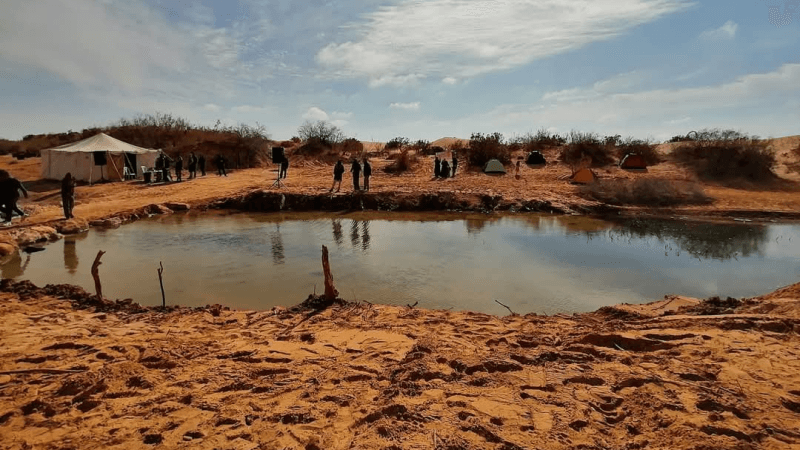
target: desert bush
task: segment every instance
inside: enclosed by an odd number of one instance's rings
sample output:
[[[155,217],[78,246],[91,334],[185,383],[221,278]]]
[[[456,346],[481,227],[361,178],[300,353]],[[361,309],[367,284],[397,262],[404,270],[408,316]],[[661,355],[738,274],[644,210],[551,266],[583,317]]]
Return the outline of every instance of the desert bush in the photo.
[[[294,151],[296,154],[308,157],[313,157],[332,152],[333,148],[333,145],[317,137],[313,137],[306,140],[306,142]]]
[[[629,137],[623,140],[621,138],[615,145],[615,153],[617,158],[621,161],[622,158],[629,153],[635,153],[641,156],[648,166],[657,164],[661,162],[661,158],[657,151],[657,145],[650,140],[642,140]]]
[[[316,122],[306,121],[298,128],[298,135],[300,139],[307,142],[314,139],[323,144],[330,145],[340,144],[345,138],[343,132],[336,126],[325,121],[321,120]]]
[[[527,153],[534,151],[542,152],[545,150],[561,146],[566,143],[566,138],[562,136],[544,129],[540,129],[535,134],[529,133],[521,136],[517,136],[511,139],[508,144],[511,151],[523,151]]]
[[[411,154],[408,149],[404,149],[396,157],[393,163],[385,167],[384,172],[398,174],[409,170],[413,168],[418,162],[418,158],[416,154]]]
[[[700,178],[705,180],[716,181],[744,180],[758,182],[770,181],[776,178],[773,169],[776,163],[774,152],[769,148],[766,141],[761,140],[755,136],[750,136],[737,131],[712,129],[698,132],[696,140],[682,144],[673,149],[672,155],[676,161],[691,170]]]
[[[410,145],[410,139],[403,137],[395,137],[386,143],[384,148],[387,150],[400,149]]]
[[[303,140],[298,136],[293,136],[290,140],[295,143],[299,143]]]
[[[560,152],[559,156],[562,161],[572,166],[580,165],[583,161],[587,161],[591,167],[601,167],[609,165],[615,162],[613,149],[614,145],[608,145],[605,140],[595,133],[584,133],[575,131],[571,131],[568,136],[566,145],[562,146]]]
[[[354,157],[362,154],[364,150],[364,146],[362,142],[354,138],[348,138],[341,142],[340,148],[342,152],[345,152]]]
[[[712,203],[713,199],[706,195],[703,189],[699,184],[691,182],[682,182],[657,178],[638,178],[634,180],[598,180],[591,184],[580,187],[579,194],[584,197],[615,205],[658,206],[695,205]]]
[[[431,143],[426,140],[420,139],[410,145],[410,149],[415,151],[419,154],[425,155],[429,155],[434,154],[430,152],[431,147]]]
[[[466,155],[468,165],[478,167],[482,167],[489,161],[493,159],[497,159],[504,164],[509,164],[511,161],[511,153],[508,147],[503,141],[503,134],[496,132],[495,133],[484,135],[480,133],[473,133],[470,138],[469,145]]]

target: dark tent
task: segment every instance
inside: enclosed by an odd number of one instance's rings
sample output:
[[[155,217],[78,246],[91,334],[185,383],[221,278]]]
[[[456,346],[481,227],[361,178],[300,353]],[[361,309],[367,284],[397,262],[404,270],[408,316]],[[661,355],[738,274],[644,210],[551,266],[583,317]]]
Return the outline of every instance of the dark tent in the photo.
[[[527,155],[526,164],[531,165],[545,165],[546,161],[543,155],[538,151],[532,151]]]

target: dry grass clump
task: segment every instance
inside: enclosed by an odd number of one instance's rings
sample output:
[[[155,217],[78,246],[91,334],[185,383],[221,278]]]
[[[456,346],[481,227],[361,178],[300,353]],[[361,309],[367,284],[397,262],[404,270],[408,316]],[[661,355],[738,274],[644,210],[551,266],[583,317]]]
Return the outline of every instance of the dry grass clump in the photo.
[[[345,139],[340,145],[341,152],[355,157],[361,155],[364,151],[364,146],[362,142],[354,138]]]
[[[527,154],[533,151],[538,151],[544,154],[547,150],[554,149],[566,144],[567,140],[564,136],[549,131],[544,129],[541,129],[534,134],[530,133],[510,139],[509,145],[510,151],[522,151]]]
[[[401,149],[410,145],[410,139],[403,137],[395,137],[386,143],[384,148],[387,150]]]
[[[658,206],[699,205],[712,203],[713,199],[705,194],[704,190],[699,184],[691,182],[682,182],[657,178],[640,178],[633,180],[599,180],[594,183],[581,187],[579,193],[583,197],[600,201],[613,205]]]
[[[732,181],[743,180],[755,182],[762,182],[773,181],[778,178],[773,171],[776,161],[774,153],[768,146],[767,142],[756,137],[731,130],[710,129],[698,132],[695,140],[681,144],[674,149],[672,155],[676,161],[695,173],[701,179],[711,181]]]
[[[493,159],[497,159],[505,165],[511,163],[511,152],[509,148],[503,141],[503,134],[496,132],[495,133],[484,135],[480,133],[473,133],[471,136],[468,149],[466,151],[466,156],[468,165],[481,168],[489,161]]]
[[[394,162],[384,168],[385,173],[399,174],[410,170],[418,164],[418,158],[416,154],[412,154],[408,149],[404,149],[398,154],[390,156],[394,159]]]
[[[632,153],[640,155],[648,166],[655,165],[663,161],[662,160],[656,149],[657,145],[650,140],[643,140],[630,137],[621,140],[619,135],[615,136],[614,149],[615,154],[620,162],[627,154]]]
[[[602,139],[597,134],[571,131],[567,139],[567,144],[561,147],[560,156],[561,161],[572,166],[582,165],[585,160],[590,167],[602,167],[615,163],[614,149],[614,145]]]

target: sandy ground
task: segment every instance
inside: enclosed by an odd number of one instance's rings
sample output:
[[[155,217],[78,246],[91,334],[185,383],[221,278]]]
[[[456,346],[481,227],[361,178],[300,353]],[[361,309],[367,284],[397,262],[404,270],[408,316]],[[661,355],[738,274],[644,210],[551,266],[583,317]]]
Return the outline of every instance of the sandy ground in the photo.
[[[266,449],[800,449],[800,286],[792,286],[729,311],[717,309],[718,316],[688,315],[674,309],[681,305],[697,306],[698,300],[672,297],[651,305],[619,307],[576,316],[494,316],[467,312],[433,311],[362,303],[331,307],[323,312],[193,310],[136,313],[77,310],[68,301],[40,295],[23,300],[11,292],[0,293],[0,449],[219,448]]]
[[[433,166],[431,158],[424,158],[413,172],[400,175],[388,175],[382,170],[390,161],[373,158],[374,175],[371,180],[371,192],[421,193],[454,192],[458,194],[489,194],[520,201],[534,200],[547,201],[567,207],[598,205],[577,196],[578,188],[565,180],[571,173],[567,165],[551,164],[542,169],[529,168],[523,164],[520,181],[514,178],[512,169],[503,177],[488,176],[477,171],[464,171],[461,166],[455,179],[437,180],[432,178]],[[134,210],[154,203],[179,202],[195,205],[207,204],[216,199],[241,195],[257,189],[271,189],[276,176],[275,167],[234,171],[227,177],[218,177],[214,171],[203,177],[178,183],[148,185],[135,181],[99,184],[77,187],[75,215],[88,220],[100,219],[119,212]],[[754,187],[739,189],[705,184],[705,190],[716,200],[712,205],[671,209],[670,213],[688,216],[714,215],[731,218],[749,212],[774,212],[795,214],[800,212],[800,172],[792,168],[796,158],[790,150],[800,144],[800,136],[780,138],[774,145],[779,163],[775,171],[786,180],[781,187],[767,190]],[[20,204],[31,215],[22,222],[15,221],[15,226],[45,223],[62,217],[58,184],[40,179],[40,158],[17,161],[9,156],[0,156],[0,167],[22,180],[31,191],[31,197]],[[283,192],[318,194],[327,192],[332,183],[332,166],[306,161],[293,161]],[[692,180],[685,170],[671,163],[663,163],[650,168],[648,173],[631,173],[614,167],[597,171],[602,178],[658,177],[677,180]],[[352,192],[351,181],[345,173],[342,192]],[[669,153],[671,144],[661,145],[662,153]],[[632,207],[631,211],[644,211]]]

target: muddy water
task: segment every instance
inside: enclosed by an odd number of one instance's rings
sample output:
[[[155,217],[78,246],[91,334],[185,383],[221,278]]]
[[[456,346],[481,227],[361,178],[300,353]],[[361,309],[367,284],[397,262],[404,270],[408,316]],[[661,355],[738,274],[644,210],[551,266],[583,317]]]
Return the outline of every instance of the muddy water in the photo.
[[[238,214],[176,215],[141,221],[111,231],[97,230],[48,245],[44,251],[20,256],[1,267],[3,278],[28,279],[37,284],[72,283],[93,291],[90,267],[98,250],[106,251],[100,271],[105,295],[110,298],[130,298],[147,305],[162,303],[156,267],[163,261],[167,303],[193,306],[218,303],[238,308],[259,309],[299,303],[310,293],[324,289],[320,258],[321,245],[328,246],[336,285],[343,299],[393,304],[419,303],[421,307],[508,313],[493,300],[497,299],[520,313],[547,313],[585,311],[620,302],[638,303],[655,300],[673,292],[693,296],[755,296],[796,281],[800,270],[800,227],[793,225],[722,225],[643,221],[612,223],[587,218],[527,215],[502,217],[452,215],[394,214]]]

